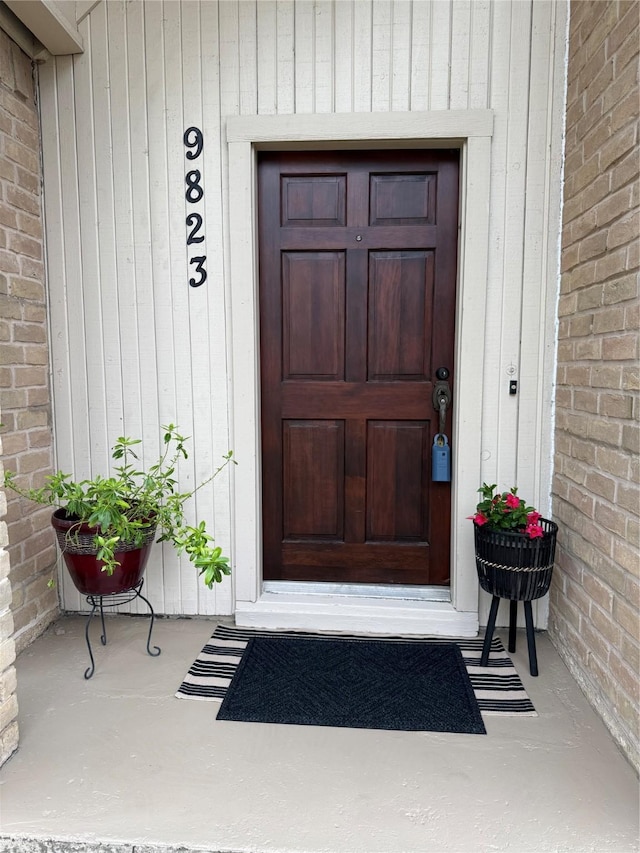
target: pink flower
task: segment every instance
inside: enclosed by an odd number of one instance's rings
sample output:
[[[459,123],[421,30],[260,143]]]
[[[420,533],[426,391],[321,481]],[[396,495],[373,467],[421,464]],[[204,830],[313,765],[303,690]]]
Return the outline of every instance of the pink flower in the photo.
[[[488,520],[483,514],[478,512],[474,516],[468,517],[471,519],[479,526],[486,524]]]
[[[536,523],[537,524],[528,524],[525,529],[525,532],[531,539],[541,537],[545,534],[541,525]]]
[[[537,525],[542,515],[535,510],[527,515],[527,525]]]
[[[511,493],[506,496],[506,504],[509,509],[518,509],[520,505],[520,499],[514,494]]]

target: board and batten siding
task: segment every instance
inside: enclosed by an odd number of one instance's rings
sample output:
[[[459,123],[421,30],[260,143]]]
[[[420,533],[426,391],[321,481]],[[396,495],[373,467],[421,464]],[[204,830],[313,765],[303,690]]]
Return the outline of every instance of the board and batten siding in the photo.
[[[160,425],[175,421],[192,438],[192,453],[178,473],[184,490],[207,476],[233,443],[230,322],[234,295],[229,273],[228,201],[235,177],[227,172],[226,117],[283,114],[375,113],[481,109],[495,112],[491,154],[486,334],[482,409],[477,415],[482,436],[483,478],[507,487],[517,482],[525,499],[549,512],[552,409],[567,4],[542,0],[246,0],[107,2],[78,5],[84,54],[51,58],[39,67],[57,467],[84,476],[108,470],[110,445],[121,434],[142,438],[146,464],[160,452]],[[228,614],[234,611],[230,580],[208,592],[188,562],[166,547],[154,546],[145,585],[157,611],[170,614]],[[185,220],[185,174],[192,165],[186,160],[182,133],[192,124],[203,129],[205,143],[198,167],[202,170],[204,234],[208,277],[203,287],[189,288]],[[197,496],[191,518],[207,519],[224,551],[234,553],[231,534],[232,474],[227,471]],[[84,602],[62,575],[63,607],[78,611]],[[508,396],[508,381],[519,379],[519,395]],[[477,499],[468,495],[469,513]]]

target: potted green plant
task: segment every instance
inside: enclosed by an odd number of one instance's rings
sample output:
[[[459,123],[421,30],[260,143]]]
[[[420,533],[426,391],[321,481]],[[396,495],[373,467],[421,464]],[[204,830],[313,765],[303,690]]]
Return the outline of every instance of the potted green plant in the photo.
[[[230,573],[229,560],[207,532],[205,522],[192,526],[185,520],[185,503],[200,489],[212,480],[231,462],[236,464],[231,451],[223,457],[224,461],[210,477],[188,493],[177,490],[176,470],[179,460],[189,458],[185,445],[188,439],[180,434],[177,426],[171,424],[163,428],[163,449],[158,461],[144,470],[135,451],[141,440],[119,437],[112,449],[112,458],[118,463],[110,476],[97,475],[91,479],[77,480],[67,473],[59,472],[47,478],[44,486],[37,489],[22,489],[16,481],[14,472],[5,472],[4,485],[23,497],[38,503],[55,507],[52,522],[65,563],[77,590],[86,595],[111,595],[135,588],[141,581],[153,540],[171,542],[179,554],[185,552],[209,588]]]
[[[523,600],[528,642],[531,675],[537,675],[537,666],[531,601],[547,594],[551,582],[558,526],[553,521],[543,518],[537,510],[518,497],[516,486],[507,491],[496,492],[496,485],[485,484],[478,490],[481,498],[476,507],[476,513],[470,517],[474,525],[475,555],[476,567],[481,588],[492,596],[492,600],[481,661],[481,665],[486,667],[500,599],[509,599],[510,605],[509,652],[515,652],[517,602]]]

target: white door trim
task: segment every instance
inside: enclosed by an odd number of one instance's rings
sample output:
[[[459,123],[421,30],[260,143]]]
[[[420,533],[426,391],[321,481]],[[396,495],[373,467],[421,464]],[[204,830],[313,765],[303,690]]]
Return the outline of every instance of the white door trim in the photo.
[[[478,585],[475,567],[472,527],[466,519],[475,505],[476,492],[481,482],[481,425],[485,315],[488,257],[491,140],[494,112],[485,110],[400,113],[258,116],[227,118],[230,276],[227,285],[231,309],[232,429],[234,454],[239,463],[234,472],[234,508],[235,542],[233,581],[237,624],[341,630],[357,623],[362,630],[470,636],[478,631]],[[259,325],[256,207],[256,152],[257,148],[312,149],[348,147],[458,147],[461,151],[461,183],[457,305],[452,486],[452,565],[451,602],[381,602],[379,597],[368,599],[332,596],[310,598],[264,593],[262,588],[261,511]]]

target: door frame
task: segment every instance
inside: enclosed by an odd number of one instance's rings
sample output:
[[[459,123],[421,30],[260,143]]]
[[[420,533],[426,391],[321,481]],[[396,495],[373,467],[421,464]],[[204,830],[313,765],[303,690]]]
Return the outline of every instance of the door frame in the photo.
[[[237,624],[333,630],[348,629],[467,636],[478,633],[478,592],[472,529],[467,519],[481,480],[481,421],[484,356],[485,305],[488,267],[491,146],[494,113],[490,110],[457,110],[405,113],[242,116],[228,116],[226,124],[228,151],[227,177],[229,260],[227,283],[230,332],[232,447],[239,463],[234,472],[233,497],[233,585]],[[353,598],[293,592],[287,595],[264,591],[262,582],[260,389],[259,342],[257,198],[257,150],[314,150],[344,148],[456,147],[460,149],[460,190],[455,352],[452,488],[451,601],[403,601],[396,598]]]

